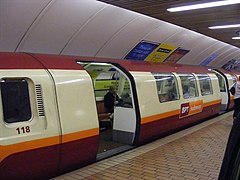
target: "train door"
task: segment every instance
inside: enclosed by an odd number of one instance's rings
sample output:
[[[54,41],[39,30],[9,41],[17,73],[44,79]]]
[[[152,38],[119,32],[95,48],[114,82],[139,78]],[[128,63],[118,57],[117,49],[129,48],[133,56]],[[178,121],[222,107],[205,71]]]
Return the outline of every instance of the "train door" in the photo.
[[[230,76],[229,79],[229,90],[231,86],[237,82],[237,80],[236,76],[232,75],[228,75]],[[230,101],[228,110],[229,110],[233,109],[234,105],[234,95],[233,95],[230,93],[229,92],[230,96]]]
[[[224,74],[219,72],[220,71],[214,70],[213,71],[216,75],[218,79],[220,91],[221,97],[221,111],[226,111],[228,109],[229,105],[230,95],[228,89],[228,84],[226,76]]]
[[[126,74],[122,70],[115,66],[109,63],[83,62],[77,62],[88,72],[92,79],[95,93],[97,110],[98,110],[98,115],[100,131],[100,143],[97,158],[102,158],[131,148],[134,143],[135,136],[137,123],[136,116],[135,106],[133,97],[133,93],[130,80]],[[107,93],[113,90],[115,91],[114,96],[115,96],[113,109],[111,112],[106,106],[105,108],[104,98]]]

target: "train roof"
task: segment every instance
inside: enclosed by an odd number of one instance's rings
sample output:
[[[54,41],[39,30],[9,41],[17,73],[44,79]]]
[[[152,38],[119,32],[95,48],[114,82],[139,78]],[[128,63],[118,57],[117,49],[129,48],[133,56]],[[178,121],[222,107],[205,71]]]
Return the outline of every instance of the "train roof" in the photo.
[[[97,62],[101,62],[115,64],[119,65],[128,71],[133,71],[156,72],[167,72],[188,73],[209,73],[208,67],[197,66],[189,65],[173,64],[161,63],[157,63],[141,61],[131,60],[133,61],[127,60],[112,59],[106,58],[86,57],[74,56],[58,55],[42,54],[20,53],[8,53],[0,52],[0,69],[44,69],[42,68],[51,69],[56,69],[75,70],[84,69],[80,65],[76,63],[76,61]]]

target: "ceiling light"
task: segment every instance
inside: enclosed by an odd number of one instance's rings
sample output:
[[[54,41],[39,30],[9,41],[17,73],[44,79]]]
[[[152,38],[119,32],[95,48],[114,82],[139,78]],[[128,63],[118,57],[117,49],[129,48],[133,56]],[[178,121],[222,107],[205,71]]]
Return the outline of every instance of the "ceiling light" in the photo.
[[[238,0],[227,0],[223,1],[218,1],[206,3],[198,4],[190,5],[186,6],[182,6],[173,8],[168,8],[167,11],[173,12],[184,11],[198,9],[207,8],[220,6],[229,5],[236,4],[240,3],[240,1]]]
[[[235,39],[240,39],[240,37],[232,37],[232,39],[237,40]]]
[[[210,29],[218,29],[229,28],[233,28],[240,27],[240,24],[234,24],[230,25],[226,25],[216,26],[207,27]]]

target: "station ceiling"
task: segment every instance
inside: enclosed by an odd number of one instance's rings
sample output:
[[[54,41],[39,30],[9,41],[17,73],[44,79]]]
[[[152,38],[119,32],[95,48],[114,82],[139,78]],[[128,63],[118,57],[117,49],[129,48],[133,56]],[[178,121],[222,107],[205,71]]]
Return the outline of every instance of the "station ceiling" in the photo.
[[[100,0],[100,1],[120,7],[140,13],[149,16],[186,28],[205,35],[219,40],[237,47],[240,47],[240,40],[233,40],[232,37],[237,36],[237,32],[240,31],[240,28],[222,29],[212,30],[207,27],[212,26],[231,24],[240,24],[240,4],[232,5],[210,8],[195,10],[180,12],[169,12],[165,9],[183,5],[188,5],[197,3],[202,2],[210,2],[211,0],[204,1],[194,0],[132,0]]]
[[[227,23],[239,23],[239,5],[227,6],[223,8],[200,10],[195,12],[169,13],[165,10],[177,3],[189,2],[185,0],[174,1],[168,0],[163,1],[149,0],[139,0],[137,1],[129,0],[40,0],[0,0],[0,52],[24,52],[50,54],[71,55],[123,59],[137,59],[135,58],[127,58],[129,54],[136,56],[148,55],[140,60],[152,60],[151,53],[166,48],[172,52],[176,50],[174,63],[220,67],[224,66],[227,62],[236,62],[240,64],[240,50],[239,40],[231,40],[231,37],[235,35],[237,29],[220,30],[208,30],[207,26]],[[139,52],[138,45],[142,43],[150,44],[151,48],[143,47]],[[166,58],[158,55],[160,62],[164,62]],[[218,11],[223,11],[219,15]]]

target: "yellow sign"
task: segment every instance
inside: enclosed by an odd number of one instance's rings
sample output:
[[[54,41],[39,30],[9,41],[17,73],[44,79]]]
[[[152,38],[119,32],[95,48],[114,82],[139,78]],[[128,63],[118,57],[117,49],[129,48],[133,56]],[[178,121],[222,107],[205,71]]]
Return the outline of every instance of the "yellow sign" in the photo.
[[[94,89],[99,91],[100,90],[109,90],[110,86],[117,87],[118,85],[118,81],[114,80],[97,80],[95,81],[95,85]],[[124,85],[124,89],[130,89],[130,87],[129,83],[125,83]]]
[[[175,46],[170,45],[166,44],[160,44],[146,59],[146,61],[157,62],[162,62],[172,53],[178,48]]]
[[[110,86],[116,87],[118,82],[115,80],[96,80],[95,83],[95,90],[108,90]]]
[[[102,72],[95,71],[91,72],[89,72],[90,75],[93,81],[94,80],[98,77],[97,76]]]

